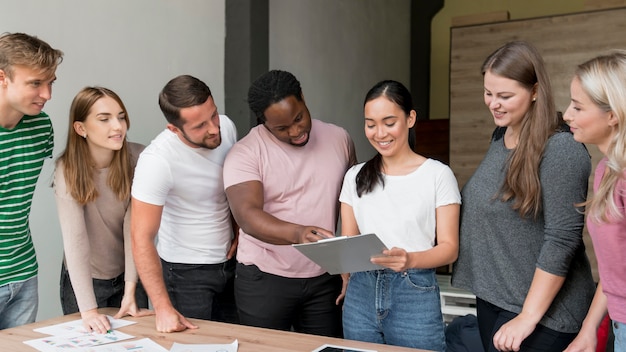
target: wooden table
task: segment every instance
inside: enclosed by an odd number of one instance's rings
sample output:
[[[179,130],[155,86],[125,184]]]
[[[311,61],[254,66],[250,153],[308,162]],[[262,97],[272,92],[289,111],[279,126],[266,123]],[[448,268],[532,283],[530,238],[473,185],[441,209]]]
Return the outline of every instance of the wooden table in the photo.
[[[138,338],[149,338],[169,350],[174,342],[190,344],[230,344],[237,338],[239,345],[238,352],[291,352],[298,351],[309,352],[324,344],[329,344],[374,350],[381,352],[424,351],[415,349],[369,343],[291,332],[251,327],[241,325],[221,323],[196,319],[189,319],[200,328],[176,333],[160,333],[155,330],[155,316],[149,316],[140,318],[128,317],[124,318],[138,323],[118,329],[120,331],[132,335]],[[0,331],[0,351],[36,351],[35,349],[23,343],[23,341],[47,336],[33,331],[33,329],[79,319],[81,315],[77,313]],[[118,309],[107,308],[98,310],[103,314],[114,315]]]

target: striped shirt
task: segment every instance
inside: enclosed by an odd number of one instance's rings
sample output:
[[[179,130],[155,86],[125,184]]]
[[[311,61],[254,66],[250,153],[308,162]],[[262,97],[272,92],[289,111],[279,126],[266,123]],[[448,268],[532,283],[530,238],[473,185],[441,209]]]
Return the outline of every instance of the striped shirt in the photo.
[[[38,267],[34,247],[30,233],[29,224],[29,217],[34,190],[45,159],[52,156],[53,144],[53,129],[49,116],[42,112],[37,116],[24,116],[16,127],[10,130],[0,127],[0,285],[16,282],[24,281],[36,276]]]

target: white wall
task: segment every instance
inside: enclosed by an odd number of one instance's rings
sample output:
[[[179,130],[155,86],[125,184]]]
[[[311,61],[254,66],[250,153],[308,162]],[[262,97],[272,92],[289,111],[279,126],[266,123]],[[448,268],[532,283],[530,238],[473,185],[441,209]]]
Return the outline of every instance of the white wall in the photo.
[[[270,69],[282,69],[292,72],[301,82],[306,102],[313,118],[337,124],[347,129],[356,143],[358,161],[365,161],[375,152],[364,135],[363,102],[366,93],[374,84],[383,79],[396,79],[409,87],[410,79],[410,0],[312,0],[304,1],[282,0],[270,0],[270,33],[269,37]]]
[[[165,120],[157,106],[158,93],[168,80],[179,74],[191,74],[205,81],[211,88],[218,108],[224,106],[224,70],[225,0],[131,0],[86,1],[80,0],[22,0],[3,2],[0,32],[23,32],[40,37],[54,47],[64,51],[66,57],[57,71],[58,78],[53,89],[53,98],[43,109],[51,116],[55,130],[55,157],[63,150],[67,134],[69,106],[74,95],[83,87],[89,85],[101,85],[116,91],[126,104],[131,122],[128,139],[146,144],[165,126]],[[48,161],[43,169],[34,199],[31,217],[31,228],[39,262],[40,303],[38,320],[61,315],[58,283],[62,254],[62,242],[52,190],[49,186],[53,169],[53,161]]]

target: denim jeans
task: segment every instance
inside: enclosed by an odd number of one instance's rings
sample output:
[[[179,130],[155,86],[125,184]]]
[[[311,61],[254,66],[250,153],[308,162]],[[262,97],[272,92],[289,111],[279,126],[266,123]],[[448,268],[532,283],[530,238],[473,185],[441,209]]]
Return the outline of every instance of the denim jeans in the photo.
[[[231,317],[236,316],[236,309],[234,305],[229,306],[221,305],[218,313],[213,310],[216,296],[228,291],[229,281],[234,280],[235,270],[235,261],[232,259],[220,264],[188,264],[167,262],[161,259],[165,284],[171,301],[174,307],[185,317],[209,320],[219,320],[231,322],[226,319],[218,319],[217,314],[221,317]]]
[[[293,330],[304,333],[326,336],[341,337],[341,307],[334,303],[341,292],[341,276],[325,274],[311,278],[288,278],[263,272],[255,265],[245,265],[237,262],[237,270],[235,282],[235,295],[241,323],[246,325],[281,330]]]
[[[517,316],[517,314],[500,308],[477,297],[477,315],[481,339],[486,352],[497,352],[493,344],[493,337],[500,327]],[[523,341],[520,347],[520,352],[542,352],[563,351],[576,336],[576,333],[567,333],[561,332],[551,329],[537,323],[534,331]]]
[[[115,278],[106,280],[98,279],[92,279],[94,292],[98,308],[113,307],[120,308],[125,286],[124,273]],[[71,282],[69,273],[63,263],[61,270],[60,283],[60,297],[63,314],[69,314],[79,312],[79,309],[74,291]],[[148,297],[140,282],[138,282],[135,292],[136,305],[140,308],[148,308]]]
[[[355,273],[351,274],[344,303],[343,316],[344,337],[348,339],[438,351],[445,351],[444,322],[441,311],[439,290],[434,269],[412,269],[399,273],[387,269]]]
[[[10,283],[0,286],[0,330],[18,326],[34,322],[36,318],[38,307],[38,279],[36,276],[23,282]]]
[[[614,352],[626,352],[626,324],[614,321],[612,323],[615,338],[614,345]]]

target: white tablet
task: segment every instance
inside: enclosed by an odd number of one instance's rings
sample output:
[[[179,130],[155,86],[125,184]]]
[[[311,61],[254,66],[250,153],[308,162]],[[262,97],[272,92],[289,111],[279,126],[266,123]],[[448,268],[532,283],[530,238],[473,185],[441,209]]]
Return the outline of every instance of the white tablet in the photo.
[[[326,239],[315,242],[291,245],[325,270],[331,274],[351,273],[371,270],[384,269],[384,267],[371,263],[370,258],[374,256],[381,256],[386,247],[375,233],[350,236],[343,236]]]
[[[361,349],[352,347],[349,347],[334,345],[325,344],[312,351],[313,352],[378,352],[374,350],[365,349]]]

